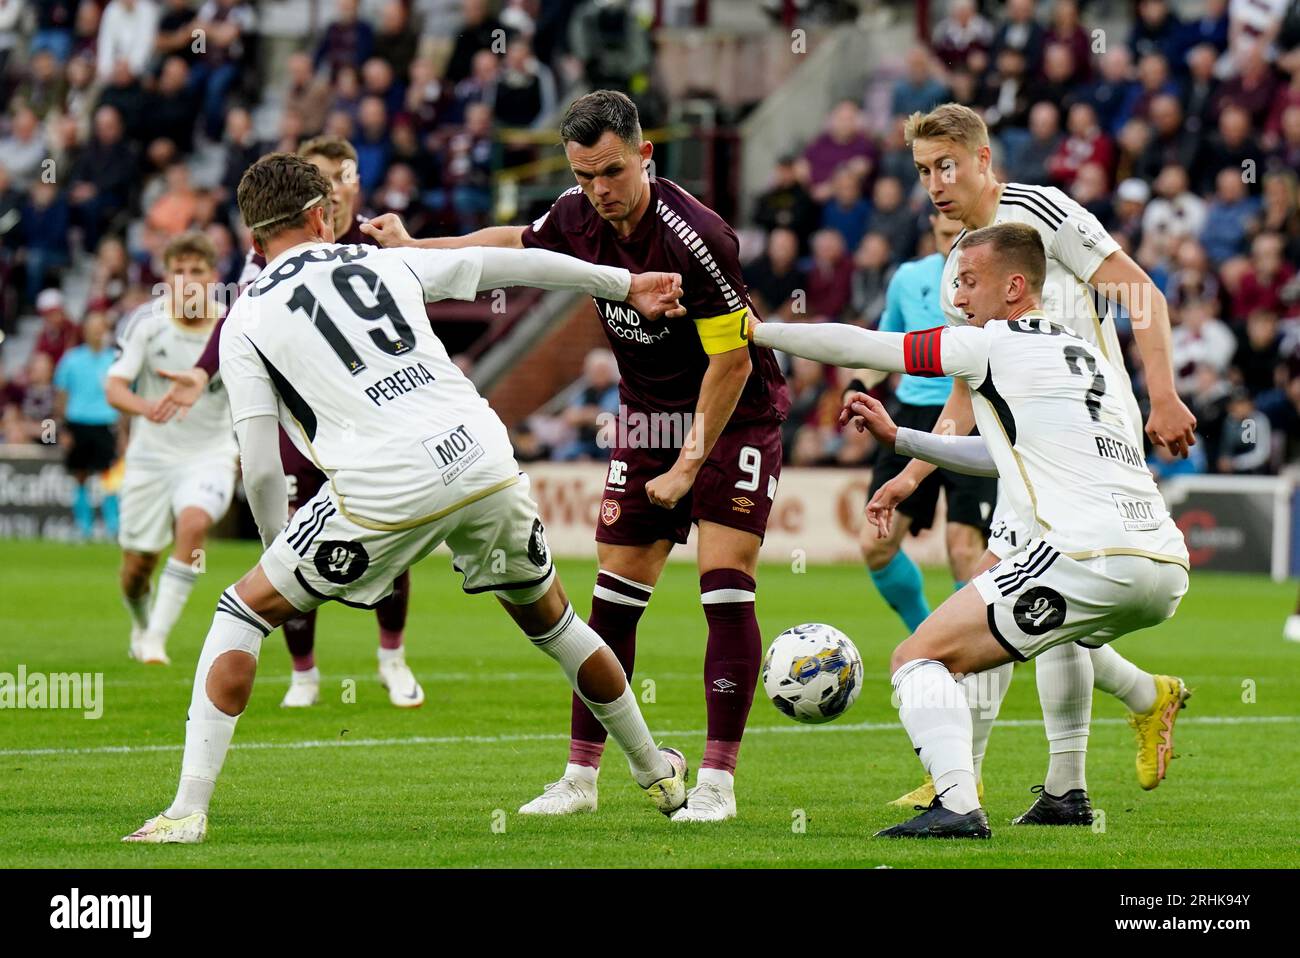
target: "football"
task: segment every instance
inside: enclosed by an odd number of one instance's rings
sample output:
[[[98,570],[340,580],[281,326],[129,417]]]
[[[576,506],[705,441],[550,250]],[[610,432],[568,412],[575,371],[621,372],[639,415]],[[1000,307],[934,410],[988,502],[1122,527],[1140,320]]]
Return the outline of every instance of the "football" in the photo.
[[[856,700],[862,688],[863,668],[860,655],[854,644],[843,632],[827,624],[809,623],[787,629],[775,638],[764,657],[761,674],[764,689],[775,706],[784,714],[800,722],[814,724],[829,722],[847,711]]]

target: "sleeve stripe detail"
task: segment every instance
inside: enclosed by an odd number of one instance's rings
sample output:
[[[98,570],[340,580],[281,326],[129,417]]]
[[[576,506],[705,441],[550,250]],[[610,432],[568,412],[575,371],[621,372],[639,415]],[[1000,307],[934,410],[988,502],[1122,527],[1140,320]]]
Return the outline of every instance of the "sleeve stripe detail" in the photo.
[[[943,376],[940,348],[940,339],[944,326],[906,333],[904,337],[904,355],[906,371],[909,375],[938,377]]]
[[[1017,195],[1035,199],[1048,208],[1063,220],[1068,218],[1070,211],[1052,200],[1044,188],[1026,184],[1006,184],[1004,192],[1008,190]]]
[[[1013,198],[1009,199],[1004,197],[1000,204],[1004,206],[1012,206],[1024,209],[1048,226],[1053,233],[1059,231],[1059,225],[1038,209],[1018,200]]]
[[[121,334],[118,340],[120,344],[130,338],[138,325],[151,316],[157,303],[161,302],[161,298],[151,300],[138,306],[131,312],[123,325]]]
[[[1052,228],[1053,232],[1058,231],[1064,221],[1058,218],[1044,207],[1039,205],[1034,199],[1018,194],[1008,195],[1005,191],[1001,200],[1001,205],[1020,207],[1032,213]]]
[[[706,244],[695,230],[690,227],[683,218],[669,208],[662,199],[657,202],[657,212],[664,222],[716,282],[730,310],[735,311],[742,309],[744,305],[741,298],[723,276]]]

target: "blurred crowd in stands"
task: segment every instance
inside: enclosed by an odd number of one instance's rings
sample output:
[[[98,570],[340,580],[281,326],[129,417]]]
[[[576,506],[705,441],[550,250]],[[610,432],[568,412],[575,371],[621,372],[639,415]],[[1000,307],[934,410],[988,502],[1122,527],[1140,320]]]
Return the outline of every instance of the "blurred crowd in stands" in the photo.
[[[264,152],[290,149],[321,133],[346,137],[356,149],[363,215],[398,211],[415,235],[467,232],[490,222],[493,170],[535,157],[547,138],[527,136],[530,129],[555,123],[555,109],[576,90],[607,85],[638,95],[648,90],[652,51],[648,0],[300,0],[295,10],[322,18],[289,44],[261,30],[269,5],[242,0],[0,0],[0,232],[0,331],[8,340],[0,367],[3,440],[37,442],[54,409],[53,373],[64,353],[79,342],[88,317],[102,317],[111,335],[118,320],[149,295],[161,272],[159,255],[169,239],[191,228],[205,231],[217,248],[223,282],[237,281],[249,243],[234,202],[243,171]],[[37,313],[42,325],[33,349],[15,357],[17,320]],[[506,131],[523,131],[516,145]]]
[[[600,85],[626,90],[643,105],[645,127],[663,118],[652,88],[654,48],[647,0],[350,0],[304,5],[326,11],[282,57],[262,56],[261,4],[238,0],[0,0],[0,83],[7,106],[0,124],[0,294],[6,335],[21,315],[41,316],[36,345],[8,380],[0,363],[3,439],[35,442],[54,408],[56,367],[91,315],[112,328],[158,282],[158,255],[168,239],[187,229],[204,229],[217,248],[223,281],[237,279],[249,243],[233,201],[243,169],[267,150],[289,150],[322,131],[347,138],[357,150],[364,213],[400,212],[415,235],[466,232],[492,221],[492,170],[538,156],[545,137],[506,139],[501,131],[546,128],[573,92]],[[761,313],[790,320],[877,323],[897,264],[932,251],[928,213],[902,133],[905,116],[951,99],[976,107],[990,126],[1000,180],[1057,186],[1094,213],[1158,284],[1170,303],[1177,383],[1200,423],[1196,455],[1177,463],[1152,450],[1156,472],[1273,473],[1300,454],[1300,117],[1300,0],[1136,0],[1126,31],[1098,30],[1082,0],[938,1],[930,42],[912,47],[893,86],[889,124],[868,124],[865,97],[836,104],[816,138],[791,145],[748,217],[763,233],[761,254],[747,265],[745,280]],[[788,463],[860,465],[874,455],[870,440],[835,428],[840,383],[829,369],[801,362],[788,368],[794,402],[785,437]],[[592,425],[616,394],[608,358],[594,353],[577,383],[521,433],[531,446],[520,457],[604,458]],[[79,269],[89,280],[85,307],[71,314],[65,278]],[[1129,351],[1140,397],[1142,372]]]
[[[1199,419],[1198,444],[1190,460],[1173,462],[1160,450],[1150,450],[1154,472],[1271,473],[1300,457],[1300,185],[1300,4],[1294,0],[1202,0],[1182,6],[1195,14],[1180,17],[1168,0],[1137,0],[1126,32],[1093,29],[1077,0],[1015,0],[978,7],[974,0],[951,0],[926,45],[912,48],[892,92],[892,124],[878,135],[866,127],[862,102],[835,106],[822,133],[781,160],[753,215],[766,232],[764,253],[747,266],[747,284],[761,311],[794,320],[877,324],[891,274],[900,262],[932,251],[927,215],[933,208],[919,187],[902,131],[905,117],[951,99],[977,108],[990,128],[998,180],[1058,187],[1094,214],[1154,280],[1168,300],[1173,332],[1173,359],[1179,392]],[[829,370],[795,367],[790,372],[795,405],[787,431],[788,463],[857,464],[872,452],[833,425],[841,384]],[[1141,400],[1141,370],[1122,309],[1117,318]]]

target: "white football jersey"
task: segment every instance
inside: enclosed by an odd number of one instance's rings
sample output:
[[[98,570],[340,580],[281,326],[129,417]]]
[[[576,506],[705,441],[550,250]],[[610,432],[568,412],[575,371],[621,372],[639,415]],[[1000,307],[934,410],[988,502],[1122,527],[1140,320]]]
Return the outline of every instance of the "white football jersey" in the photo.
[[[1035,309],[1014,320],[988,322],[984,327],[958,326],[907,334],[903,347],[908,372],[920,375],[954,375],[969,384],[977,426],[1000,473],[1000,496],[1005,496],[1032,538],[1040,538],[1074,559],[1108,554],[1136,554],[1188,566],[1186,546],[1145,463],[1142,448],[1134,443],[1134,430],[1127,407],[1115,388],[1117,375],[1097,347],[1063,325],[1051,321]]]
[[[192,367],[204,350],[215,321],[188,327],[170,316],[169,297],[161,296],[135,309],[122,323],[119,341],[120,354],[106,374],[133,382],[135,393],[148,400],[159,399],[172,384],[158,375],[157,370],[182,371]],[[126,456],[127,465],[165,466],[197,458],[234,458],[237,448],[222,377],[218,375],[210,381],[202,396],[186,414],[159,425],[137,415],[132,421]]]
[[[221,366],[235,423],[257,416],[276,415],[295,445],[327,475],[344,516],[367,528],[401,529],[427,522],[518,480],[518,469],[505,426],[451,359],[429,324],[425,303],[441,299],[474,300],[483,266],[480,250],[439,250],[304,243],[274,258],[237,300],[221,333]]]
[[[1095,217],[1059,189],[1021,184],[1005,184],[991,225],[1012,222],[1033,226],[1040,233],[1046,253],[1047,267],[1040,303],[1044,313],[1053,321],[1063,324],[1099,348],[1118,373],[1111,390],[1121,392],[1131,414],[1139,447],[1143,442],[1142,422],[1126,368],[1109,303],[1087,281],[1105,259],[1120,247]],[[952,304],[958,284],[958,243],[970,230],[964,230],[956,238],[944,268],[941,286],[941,306],[949,325],[965,324],[965,315]]]

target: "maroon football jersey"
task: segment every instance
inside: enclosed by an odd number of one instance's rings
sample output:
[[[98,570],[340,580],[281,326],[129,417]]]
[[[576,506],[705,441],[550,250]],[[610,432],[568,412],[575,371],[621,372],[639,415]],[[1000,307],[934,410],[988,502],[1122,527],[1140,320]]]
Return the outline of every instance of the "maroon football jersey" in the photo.
[[[654,321],[645,319],[628,304],[595,298],[597,312],[621,373],[620,394],[625,404],[652,412],[689,412],[695,408],[709,358],[701,343],[694,321],[732,314],[746,307],[756,314],[742,278],[737,236],[727,223],[683,189],[667,179],[651,179],[649,207],[630,235],[621,238],[598,214],[577,185],[560,195],[548,213],[524,230],[522,244],[572,255],[589,263],[626,268],[634,272],[674,272],[682,274],[684,317]],[[789,392],[772,350],[749,344],[752,370],[730,422],[783,421],[789,408]]]

